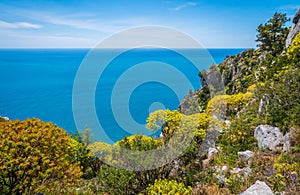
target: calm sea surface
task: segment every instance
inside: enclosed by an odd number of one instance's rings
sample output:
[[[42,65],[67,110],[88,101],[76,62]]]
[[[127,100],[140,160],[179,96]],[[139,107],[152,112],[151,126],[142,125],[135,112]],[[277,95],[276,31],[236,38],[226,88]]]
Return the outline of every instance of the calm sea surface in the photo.
[[[0,116],[7,116],[11,119],[23,119],[35,117],[45,121],[51,121],[69,132],[73,132],[78,128],[81,130],[85,128],[84,126],[76,127],[73,115],[72,106],[72,93],[74,80],[80,65],[88,52],[88,49],[0,49]],[[119,118],[122,118],[123,110],[122,106],[127,106],[133,120],[139,124],[144,125],[149,112],[162,105],[166,108],[173,110],[177,108],[180,101],[171,87],[156,81],[141,83],[132,91],[128,105],[117,105],[113,113],[111,106],[111,95],[117,80],[121,77],[123,73],[131,69],[137,64],[152,61],[156,61],[171,65],[175,67],[189,79],[192,84],[194,89],[198,89],[200,86],[197,69],[191,66],[189,61],[184,60],[180,57],[171,52],[164,50],[146,49],[136,50],[124,53],[110,63],[99,77],[95,93],[95,108],[97,116],[102,126],[106,131],[107,135],[114,141],[121,139],[125,135],[130,135],[131,133],[123,129],[116,120],[114,115],[120,108]],[[222,62],[226,56],[239,53],[244,49],[208,49],[209,52],[216,63]],[[145,73],[141,72],[136,78],[149,77],[149,74],[154,74],[159,78],[167,77],[170,72],[161,70],[154,73]],[[125,79],[122,84],[125,93],[133,84],[135,80],[135,76],[131,76],[130,79]],[[193,58],[200,58],[205,57],[193,50],[188,51]],[[94,125],[86,121],[85,126],[89,127],[95,132]],[[210,65],[205,62],[201,66],[204,70]],[[140,131],[133,127],[133,131],[138,133]],[[85,107],[85,103],[83,101],[80,106]],[[84,120],[85,113],[83,111],[82,115]],[[190,90],[187,88],[185,94]],[[176,85],[180,86],[181,82]],[[120,95],[123,93],[121,89]]]

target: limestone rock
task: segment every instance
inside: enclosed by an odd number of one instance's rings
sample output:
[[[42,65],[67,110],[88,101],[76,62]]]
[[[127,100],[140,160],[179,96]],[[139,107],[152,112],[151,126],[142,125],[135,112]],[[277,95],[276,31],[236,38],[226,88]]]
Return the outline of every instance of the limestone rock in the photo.
[[[242,174],[245,176],[243,177],[248,177],[249,175],[252,171],[252,169],[248,167],[246,167],[242,169],[240,168],[234,168],[229,172],[232,174]]]
[[[217,140],[220,132],[219,130],[208,130],[207,132],[206,130],[206,134],[205,138],[202,143],[200,147],[200,149],[198,153],[198,157],[200,157],[205,155],[209,152],[209,148],[211,148],[215,147],[216,143]]]
[[[203,160],[202,163],[203,167],[206,168],[213,159],[217,156],[218,152],[218,150],[214,148],[209,148],[208,151],[208,155],[207,159]]]
[[[4,116],[0,116],[1,121],[2,120],[9,121],[10,119],[9,118]]]
[[[248,167],[247,167],[243,169],[243,173],[247,178],[249,175],[252,171],[252,169]]]
[[[255,129],[254,136],[258,142],[258,144],[259,148],[266,149],[268,149],[272,151],[280,150],[285,151],[285,152],[290,150],[290,143],[289,134],[286,134],[284,137],[283,135],[279,128],[270,126],[268,125],[260,125]]]
[[[228,169],[228,167],[224,165],[221,170],[223,172],[227,171]]]
[[[229,172],[232,174],[238,174],[242,172],[244,170],[239,168],[234,168]]]
[[[169,174],[171,177],[175,177],[182,174],[183,173],[182,166],[183,163],[181,159],[177,159],[172,162],[173,164],[172,168]]]
[[[212,160],[215,156],[216,158],[217,153],[218,155],[218,150],[214,148],[209,148],[208,153],[208,159]]]
[[[247,163],[251,157],[252,157],[254,153],[252,151],[248,150],[247,151],[239,152],[238,153],[239,158],[240,158],[246,161]]]
[[[289,47],[291,44],[296,35],[300,32],[300,9],[299,9],[294,17],[293,22],[293,24],[291,28],[287,38],[286,41],[286,47]]]
[[[258,181],[244,192],[239,195],[274,195],[272,191],[269,186],[266,185],[265,182],[262,182],[258,180]]]

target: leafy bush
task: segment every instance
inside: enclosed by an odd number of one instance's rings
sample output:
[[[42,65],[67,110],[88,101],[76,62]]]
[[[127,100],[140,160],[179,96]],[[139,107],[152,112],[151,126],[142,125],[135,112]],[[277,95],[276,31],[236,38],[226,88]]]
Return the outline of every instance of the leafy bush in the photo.
[[[98,172],[97,183],[97,188],[98,192],[113,194],[119,195],[126,194],[136,194],[139,185],[139,181],[136,179],[135,174],[134,172],[127,170],[119,169],[105,165],[100,169],[102,170]]]
[[[147,187],[145,191],[145,194],[149,195],[166,194],[171,194],[169,195],[175,194],[186,195],[191,194],[192,189],[190,186],[186,187],[185,187],[183,183],[178,183],[177,181],[173,180],[167,181],[169,180],[155,180],[154,184]]]
[[[79,185],[79,179],[82,174],[79,165],[75,163],[72,165],[71,157],[74,152],[70,138],[64,130],[49,122],[43,122],[38,119],[28,119],[24,121],[9,121],[0,123],[0,190],[1,194],[29,193],[30,194],[39,192],[50,193],[64,193]]]
[[[272,79],[265,81],[265,85],[258,87],[257,94],[256,92],[257,99],[261,99],[265,102],[264,109],[264,113],[263,113],[266,117],[266,122],[271,125],[276,126],[286,132],[290,127],[293,124],[300,127],[300,120],[298,116],[300,112],[299,86],[300,82],[300,72],[299,68],[294,66],[293,62],[289,59],[285,57],[281,57],[280,59],[273,64],[273,66],[280,67],[280,70],[279,67],[274,75],[273,73]]]
[[[72,154],[70,154],[70,162],[74,164],[75,163],[79,164],[83,173],[83,178],[88,179],[95,177],[97,172],[100,168],[102,164],[102,163],[89,149],[84,143],[79,142],[76,140],[72,138],[70,138],[71,149],[72,147],[73,149],[73,150]]]

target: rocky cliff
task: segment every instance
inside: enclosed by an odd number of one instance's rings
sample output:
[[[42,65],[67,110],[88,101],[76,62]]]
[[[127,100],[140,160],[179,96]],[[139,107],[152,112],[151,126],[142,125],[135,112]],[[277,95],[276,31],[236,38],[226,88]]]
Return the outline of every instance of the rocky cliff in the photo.
[[[179,112],[186,114],[193,114],[206,109],[206,105],[211,96],[222,93],[231,94],[245,93],[250,86],[259,81],[263,80],[268,79],[267,77],[273,75],[266,75],[265,71],[270,69],[273,64],[269,62],[277,56],[269,56],[271,51],[264,51],[259,48],[257,49],[250,49],[246,50],[241,53],[234,56],[227,56],[225,60],[218,65],[213,65],[207,70],[203,70],[199,75],[202,88],[194,92],[190,92],[185,98],[179,106]],[[286,40],[286,47],[290,46],[295,37],[300,31],[300,8],[293,18],[293,24]],[[268,56],[270,57],[269,60],[265,60]]]
[[[289,47],[291,44],[293,40],[298,33],[299,31],[300,33],[300,9],[299,9],[293,19],[293,24],[291,28],[288,36],[286,42],[286,47]]]

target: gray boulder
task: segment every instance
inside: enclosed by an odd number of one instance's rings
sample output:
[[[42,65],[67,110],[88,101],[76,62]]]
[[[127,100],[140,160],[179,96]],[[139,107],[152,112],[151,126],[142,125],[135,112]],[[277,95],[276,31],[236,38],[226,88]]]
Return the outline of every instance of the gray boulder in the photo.
[[[251,157],[252,157],[254,153],[252,151],[248,150],[247,151],[239,152],[238,153],[239,158],[240,158],[246,161],[247,163]]]
[[[243,174],[244,177],[248,177],[249,175],[252,171],[252,169],[248,167],[246,167],[242,169],[240,168],[234,168],[229,172],[232,174]]]
[[[286,41],[286,47],[289,47],[291,44],[296,35],[300,32],[300,9],[299,9],[294,17],[293,22],[293,24],[291,28],[287,38]]]
[[[219,151],[215,148],[209,148],[208,151],[208,159],[212,159],[217,156],[218,152]]]
[[[202,163],[203,167],[206,168],[213,159],[217,156],[218,152],[218,150],[214,148],[209,148],[208,151],[207,159],[203,160]]]
[[[182,174],[183,173],[182,166],[183,163],[181,159],[177,159],[172,162],[173,163],[172,168],[169,174],[171,177],[174,177]]]
[[[212,148],[216,146],[216,142],[218,139],[218,135],[219,137],[220,131],[217,129],[213,130],[207,130],[206,133],[205,139],[203,141],[201,145],[198,153],[198,157],[201,157],[205,155],[209,152],[209,148]]]
[[[244,192],[239,195],[274,195],[272,191],[269,186],[266,185],[265,182],[262,182],[258,180],[258,181]]]
[[[284,151],[286,152],[290,150],[290,141],[289,134],[286,134],[284,137],[283,135],[279,128],[270,126],[268,125],[260,125],[255,129],[254,134],[254,136],[258,142],[258,147],[262,149],[268,149],[272,151],[276,151],[279,150]]]

